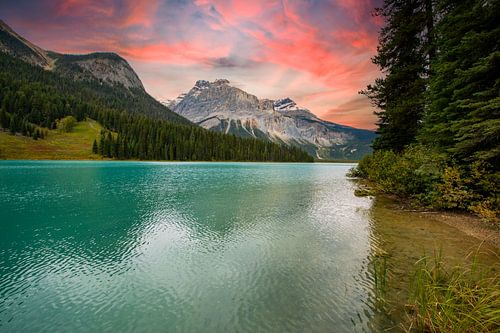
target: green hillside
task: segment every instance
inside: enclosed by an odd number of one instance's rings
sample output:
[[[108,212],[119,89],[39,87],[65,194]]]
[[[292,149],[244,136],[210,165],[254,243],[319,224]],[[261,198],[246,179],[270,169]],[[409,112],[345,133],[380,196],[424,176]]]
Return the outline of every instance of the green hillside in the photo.
[[[23,135],[29,138],[36,134],[36,128],[54,129],[60,119],[71,116],[80,121],[90,118],[99,122],[105,130],[99,133],[97,152],[103,157],[122,159],[156,160],[251,161],[300,162],[312,161],[312,157],[303,150],[256,139],[246,139],[224,134],[211,132],[195,125],[180,117],[169,119],[159,119],[148,114],[142,108],[134,107],[130,110],[120,106],[124,103],[134,105],[134,96],[122,94],[122,88],[117,88],[95,81],[75,81],[71,79],[29,64],[5,54],[0,54],[0,127],[11,134]],[[77,158],[86,158],[92,148],[86,145]],[[29,159],[42,158],[36,153],[32,155],[26,153],[25,158]],[[36,150],[34,140],[24,140],[24,145],[34,144],[34,148],[26,151]],[[54,158],[65,159],[68,154],[61,150],[61,154]],[[15,158],[13,154],[5,152],[5,158]],[[101,95],[108,88],[109,93]]]
[[[78,122],[72,131],[68,133],[64,133],[57,130],[49,130],[45,139],[34,140],[29,137],[18,135],[12,135],[4,131],[0,131],[0,159],[101,159],[101,156],[92,153],[92,143],[99,135],[102,128],[100,124],[93,120],[88,119],[84,121]]]

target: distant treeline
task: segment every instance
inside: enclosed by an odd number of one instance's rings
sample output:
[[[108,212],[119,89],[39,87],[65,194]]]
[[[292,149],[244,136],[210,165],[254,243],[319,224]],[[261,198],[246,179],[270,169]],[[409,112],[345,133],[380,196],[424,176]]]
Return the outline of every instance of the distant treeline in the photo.
[[[467,209],[488,218],[498,218],[500,199],[500,0],[424,0],[406,1],[386,0],[382,8],[376,9],[376,14],[386,20],[379,37],[378,54],[372,59],[385,75],[367,88],[364,92],[378,108],[378,137],[374,143],[375,153],[360,162],[356,174],[371,180],[383,191],[409,197],[429,206],[450,209]]]
[[[139,91],[130,91],[123,87],[112,87],[97,81],[78,82],[32,65],[23,62],[8,55],[0,53],[0,126],[14,133],[40,138],[45,134],[44,128],[55,129],[58,120],[67,116],[72,116],[81,121],[88,117],[101,123],[105,129],[94,146],[94,150],[104,156],[123,159],[164,160],[209,160],[310,162],[313,158],[300,149],[254,139],[246,139],[209,131],[194,125],[166,109],[155,106],[154,112],[150,113],[142,109],[155,104],[147,94]],[[164,114],[158,114],[159,110],[163,110]]]

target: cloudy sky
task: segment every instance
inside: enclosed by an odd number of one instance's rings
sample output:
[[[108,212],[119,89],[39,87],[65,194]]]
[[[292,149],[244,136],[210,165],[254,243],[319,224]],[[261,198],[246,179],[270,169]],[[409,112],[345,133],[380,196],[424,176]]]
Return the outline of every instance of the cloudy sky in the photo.
[[[191,88],[196,80],[226,78],[234,85],[260,97],[273,99],[289,97],[326,120],[363,128],[373,129],[375,120],[369,101],[357,93],[380,74],[369,59],[376,53],[377,36],[382,23],[380,18],[371,16],[373,8],[380,5],[381,0],[240,0],[0,0],[0,18],[22,35],[43,48],[66,53],[82,53],[98,51],[116,52],[128,60],[139,75],[149,93],[160,100],[171,99]]]

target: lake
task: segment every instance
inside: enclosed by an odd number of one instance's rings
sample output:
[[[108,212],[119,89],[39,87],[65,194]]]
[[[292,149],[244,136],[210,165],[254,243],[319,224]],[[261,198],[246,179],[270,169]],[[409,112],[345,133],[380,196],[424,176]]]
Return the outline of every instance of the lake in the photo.
[[[434,242],[442,237],[451,238],[446,243],[450,253],[460,256],[475,241],[462,235],[452,238],[453,228],[436,224],[414,236],[414,230],[402,225],[401,215],[375,203],[372,198],[360,198],[353,195],[355,184],[344,175],[353,164],[197,163],[88,162],[83,161],[0,161],[0,332],[135,332],[305,332],[376,332],[396,324],[378,312],[374,296],[374,281],[370,260],[384,245],[401,254],[394,243],[415,245],[417,237]],[[411,250],[406,256],[412,260],[421,254]],[[394,220],[399,226],[387,225]]]

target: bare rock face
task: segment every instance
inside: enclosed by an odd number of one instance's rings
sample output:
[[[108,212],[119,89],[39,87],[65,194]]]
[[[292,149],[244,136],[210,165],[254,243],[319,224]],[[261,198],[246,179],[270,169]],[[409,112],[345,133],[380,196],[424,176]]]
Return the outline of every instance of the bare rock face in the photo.
[[[57,58],[56,63],[56,71],[62,72],[67,75],[79,80],[89,79],[93,78],[111,85],[122,85],[126,88],[134,88],[144,90],[143,84],[137,75],[125,59],[114,53],[92,53],[85,55],[55,55]]]
[[[229,133],[244,137],[253,137],[302,147],[315,157],[322,159],[357,159],[370,152],[370,146],[375,134],[370,131],[340,125],[322,120],[317,117],[308,110],[297,106],[295,102],[289,98],[274,100],[260,99],[238,88],[231,86],[228,80],[219,79],[213,82],[199,80],[189,92],[181,95],[176,99],[170,102],[168,106],[175,112],[207,129]]]
[[[26,62],[48,69],[52,68],[53,60],[48,55],[46,51],[33,44],[15,32],[6,24],[0,20],[0,51],[9,54]]]

